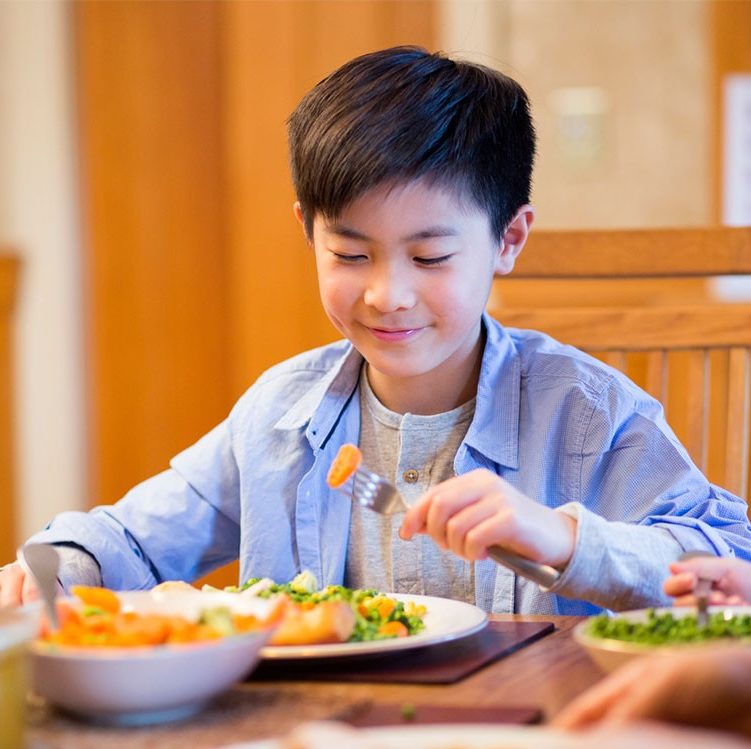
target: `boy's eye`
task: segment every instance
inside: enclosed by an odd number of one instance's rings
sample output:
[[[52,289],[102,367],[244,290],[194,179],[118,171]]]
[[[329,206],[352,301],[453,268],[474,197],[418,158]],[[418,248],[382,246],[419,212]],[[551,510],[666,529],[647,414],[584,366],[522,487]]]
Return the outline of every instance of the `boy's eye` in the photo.
[[[451,255],[446,255],[442,256],[425,258],[427,257],[414,257],[415,262],[421,265],[426,266],[438,266],[443,264],[447,262],[451,257]]]
[[[351,263],[360,262],[367,259],[367,255],[357,254],[350,254],[331,251],[332,254],[338,262]]]

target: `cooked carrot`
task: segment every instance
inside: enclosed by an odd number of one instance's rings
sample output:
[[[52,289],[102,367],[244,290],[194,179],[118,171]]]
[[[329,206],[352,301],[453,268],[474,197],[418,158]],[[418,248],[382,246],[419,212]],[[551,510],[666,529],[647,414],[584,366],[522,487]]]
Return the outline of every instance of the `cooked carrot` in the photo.
[[[111,613],[117,613],[120,609],[120,601],[116,593],[106,588],[75,585],[71,587],[71,592],[85,604],[91,606],[96,607]]]
[[[362,458],[362,454],[359,448],[353,444],[344,444],[340,448],[332,463],[327,476],[327,482],[330,487],[337,488],[341,486],[355,473],[361,462]]]
[[[405,624],[399,621],[392,621],[384,624],[379,627],[379,633],[385,635],[392,635],[398,637],[404,637],[408,635],[408,630]]]

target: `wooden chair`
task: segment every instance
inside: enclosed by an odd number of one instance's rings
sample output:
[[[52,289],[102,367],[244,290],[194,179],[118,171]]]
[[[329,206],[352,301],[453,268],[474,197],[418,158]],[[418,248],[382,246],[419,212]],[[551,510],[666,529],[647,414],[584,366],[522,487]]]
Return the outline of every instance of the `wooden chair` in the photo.
[[[488,310],[508,326],[536,329],[591,353],[624,372],[664,404],[669,421],[695,461],[711,480],[748,500],[748,485],[751,361],[751,304],[718,302],[708,281],[699,282],[687,299],[684,292],[677,293],[677,301],[664,292],[675,279],[708,279],[719,276],[751,274],[751,228],[707,228],[589,231],[534,231],[511,276],[499,278],[495,283]],[[639,279],[638,289],[651,282],[652,294],[620,292],[602,291],[602,284],[616,279]],[[565,296],[565,284],[575,285],[565,307],[549,300],[554,295],[539,289],[541,279],[557,279],[558,297]],[[524,292],[514,294],[514,283],[523,283]],[[606,299],[595,300],[598,287]],[[594,291],[586,292],[584,278]]]

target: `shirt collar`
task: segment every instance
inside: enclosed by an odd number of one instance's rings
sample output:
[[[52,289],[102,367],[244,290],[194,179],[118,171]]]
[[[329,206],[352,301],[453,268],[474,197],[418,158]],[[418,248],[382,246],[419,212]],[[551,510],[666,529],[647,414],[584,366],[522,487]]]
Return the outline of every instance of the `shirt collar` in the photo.
[[[519,425],[521,381],[521,361],[514,341],[502,325],[485,313],[483,317],[483,327],[486,333],[486,339],[478,386],[475,415],[465,438],[465,444],[495,463],[513,469],[519,469]]]
[[[328,370],[276,423],[275,428],[286,430],[299,429],[307,425],[306,434],[313,448],[318,450],[326,441],[356,389],[361,368],[364,360],[360,353],[348,342],[340,342],[338,351],[333,351],[334,356],[333,363]]]
[[[521,363],[517,348],[506,330],[485,312],[482,322],[486,337],[478,386],[475,414],[464,441],[466,445],[495,463],[518,470],[518,449],[521,373]],[[331,368],[275,425],[280,429],[299,429],[307,424],[306,435],[314,449],[319,449],[326,441],[339,420],[343,411],[356,390],[363,359],[359,352],[350,344],[346,343]]]

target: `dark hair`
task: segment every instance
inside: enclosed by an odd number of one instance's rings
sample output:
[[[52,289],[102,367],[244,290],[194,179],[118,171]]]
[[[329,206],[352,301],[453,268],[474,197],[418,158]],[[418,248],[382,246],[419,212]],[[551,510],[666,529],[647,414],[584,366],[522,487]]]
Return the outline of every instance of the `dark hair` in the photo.
[[[536,137],[526,94],[517,82],[497,71],[475,63],[454,60],[418,47],[401,46],[366,54],[351,60],[322,80],[303,98],[288,120],[288,128],[292,176],[309,238],[315,213],[335,219],[346,206],[370,189],[385,182],[405,182],[420,178],[455,189],[488,213],[494,235],[500,237],[520,206],[529,201]]]

